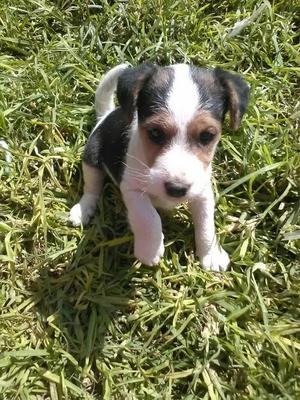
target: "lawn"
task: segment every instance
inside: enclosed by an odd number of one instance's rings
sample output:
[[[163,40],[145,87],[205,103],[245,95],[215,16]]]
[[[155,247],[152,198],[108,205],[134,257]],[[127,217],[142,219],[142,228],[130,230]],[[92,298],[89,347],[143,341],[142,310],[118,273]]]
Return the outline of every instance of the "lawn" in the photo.
[[[8,144],[10,154],[0,145],[0,397],[4,400],[19,399],[165,399],[184,400],[205,399],[300,399],[300,216],[299,71],[299,1],[264,1],[129,0],[124,1],[56,0],[3,0],[0,4],[0,139]],[[135,65],[144,61],[166,64],[186,61],[200,66],[219,67],[242,74],[251,86],[251,99],[248,111],[238,132],[232,133],[226,124],[214,164],[214,184],[217,201],[216,222],[219,239],[232,259],[230,270],[222,274],[203,271],[194,255],[193,227],[187,207],[183,205],[162,217],[166,241],[166,253],[159,266],[150,268],[140,264],[133,258],[133,238],[127,224],[125,211],[118,188],[108,180],[96,215],[88,228],[73,228],[68,222],[68,211],[80,197],[82,189],[81,156],[85,141],[95,121],[93,104],[95,88],[103,73],[120,62],[129,62]],[[236,23],[247,18],[241,30],[232,29]],[[12,161],[4,161],[11,154]]]

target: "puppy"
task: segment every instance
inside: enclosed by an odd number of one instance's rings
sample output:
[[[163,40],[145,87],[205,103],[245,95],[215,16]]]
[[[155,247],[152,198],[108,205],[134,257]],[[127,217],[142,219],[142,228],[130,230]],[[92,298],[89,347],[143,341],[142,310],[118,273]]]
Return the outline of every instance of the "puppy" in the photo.
[[[248,103],[249,87],[242,78],[219,69],[209,69],[181,64],[164,67],[146,64],[133,68],[123,64],[109,71],[98,86],[96,93],[96,110],[98,121],[87,142],[83,156],[84,193],[80,201],[70,210],[70,219],[74,225],[86,224],[95,211],[97,201],[100,195],[105,174],[111,175],[120,185],[122,196],[128,211],[128,219],[134,235],[134,254],[143,264],[156,265],[164,254],[164,239],[161,220],[155,208],[171,208],[182,202],[188,202],[192,214],[195,230],[196,253],[204,269],[222,271],[228,269],[229,257],[219,244],[216,237],[214,222],[214,197],[211,184],[211,164],[217,144],[220,139],[222,125],[226,112],[229,111],[232,129],[237,130]],[[119,106],[115,107],[113,99],[115,90]]]

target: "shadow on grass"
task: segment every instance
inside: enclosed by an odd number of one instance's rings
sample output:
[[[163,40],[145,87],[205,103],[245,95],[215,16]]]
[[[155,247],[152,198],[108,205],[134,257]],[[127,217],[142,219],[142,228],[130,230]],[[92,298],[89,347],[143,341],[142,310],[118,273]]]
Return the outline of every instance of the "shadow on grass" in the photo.
[[[134,322],[137,303],[145,294],[141,294],[139,288],[143,287],[159,268],[143,266],[133,258],[133,238],[128,226],[125,209],[120,197],[119,189],[107,183],[95,217],[90,226],[81,233],[72,227],[67,235],[60,238],[62,245],[60,251],[56,251],[48,244],[48,254],[39,270],[39,275],[32,284],[30,290],[34,294],[41,327],[43,340],[49,352],[54,353],[52,359],[59,359],[57,366],[47,365],[47,369],[58,376],[63,368],[67,377],[72,376],[76,385],[89,392],[94,390],[99,393],[104,391],[105,375],[109,376],[111,362],[122,365],[125,341],[131,341],[135,331]],[[162,213],[163,224],[166,240],[166,259],[172,260],[174,253],[180,258],[185,258],[185,249],[190,247],[189,241],[193,240],[192,227],[185,210],[180,209],[172,213]],[[80,239],[74,239],[74,232]],[[183,237],[187,239],[187,244],[183,242]]]
[[[132,256],[132,237],[128,230],[125,211],[120,201],[116,201],[116,194],[110,192],[116,189],[106,188],[106,192],[96,216],[90,226],[81,233],[70,227],[70,234],[66,237],[62,237],[62,250],[58,252],[51,248],[48,242],[48,254],[39,270],[39,276],[31,283],[30,291],[34,295],[41,326],[43,342],[48,344],[47,348],[49,352],[57,353],[55,358],[59,359],[57,371],[53,365],[46,367],[56,374],[63,368],[68,376],[74,376],[76,380],[84,381],[84,385],[88,390],[90,385],[98,392],[102,391],[102,380],[98,378],[106,368],[106,360],[118,357],[118,343],[110,339],[117,336],[116,331],[126,329],[122,324],[127,324],[127,317],[134,306],[135,292],[133,277],[138,266]],[[72,233],[76,232],[80,239],[74,239]],[[65,251],[71,243],[71,250]],[[105,342],[107,344],[105,352],[103,351]]]

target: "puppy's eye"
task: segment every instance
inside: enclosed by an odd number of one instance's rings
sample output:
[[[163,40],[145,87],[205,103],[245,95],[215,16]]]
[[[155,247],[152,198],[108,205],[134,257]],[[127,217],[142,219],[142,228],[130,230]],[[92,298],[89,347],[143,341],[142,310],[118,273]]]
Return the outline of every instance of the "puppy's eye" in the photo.
[[[149,128],[148,130],[147,128],[147,133],[150,140],[154,143],[158,145],[163,145],[166,141],[166,136],[164,132],[157,128]]]
[[[198,143],[201,145],[205,146],[209,144],[214,138],[214,134],[208,131],[204,131],[200,133],[198,137]]]

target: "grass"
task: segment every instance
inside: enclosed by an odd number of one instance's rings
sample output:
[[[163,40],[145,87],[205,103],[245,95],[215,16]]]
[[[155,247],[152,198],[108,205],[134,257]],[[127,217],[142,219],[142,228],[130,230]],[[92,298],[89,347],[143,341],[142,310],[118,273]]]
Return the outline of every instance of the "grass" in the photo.
[[[299,6],[297,1],[190,1],[151,0],[98,2],[75,0],[8,0],[0,4],[0,138],[8,143],[13,159],[6,165],[4,149],[0,150],[0,309],[0,398],[5,399],[282,399],[296,400],[300,395],[300,265],[299,226],[300,150],[298,124],[299,112]],[[233,259],[229,273],[215,274],[203,271],[193,255],[193,229],[189,213],[183,205],[162,218],[167,244],[165,258],[157,268],[142,266],[132,257],[132,239],[118,188],[108,181],[93,222],[86,230],[71,228],[67,222],[68,211],[79,197],[82,189],[80,158],[85,141],[94,122],[93,99],[96,84],[103,73],[118,63],[126,61],[136,64],[146,60],[163,64],[178,62],[192,62],[199,65],[218,66],[244,74],[251,86],[251,103],[241,129],[233,135],[226,126],[214,165],[217,202],[216,221],[220,240]],[[229,34],[237,21],[250,17],[261,4],[266,4],[259,16],[234,37]]]

